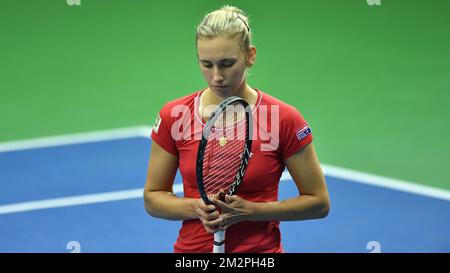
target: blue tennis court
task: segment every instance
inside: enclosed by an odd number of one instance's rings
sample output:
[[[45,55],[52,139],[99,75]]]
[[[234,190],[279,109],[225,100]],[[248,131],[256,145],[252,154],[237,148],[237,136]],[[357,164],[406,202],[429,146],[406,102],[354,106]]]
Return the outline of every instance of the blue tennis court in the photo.
[[[171,252],[182,222],[162,220],[150,217],[144,210],[142,195],[151,143],[150,139],[140,136],[46,147],[12,150],[0,152],[0,181],[2,188],[0,195],[0,252],[72,252],[74,243],[78,245],[77,251],[86,252]],[[283,245],[286,252],[450,252],[450,202],[444,198],[438,198],[351,181],[326,175],[332,205],[329,217],[319,220],[281,223]],[[288,178],[280,182],[280,200],[294,195],[298,192],[293,182]],[[175,191],[182,196],[181,187],[175,186]],[[181,177],[177,175],[175,184],[181,184]]]

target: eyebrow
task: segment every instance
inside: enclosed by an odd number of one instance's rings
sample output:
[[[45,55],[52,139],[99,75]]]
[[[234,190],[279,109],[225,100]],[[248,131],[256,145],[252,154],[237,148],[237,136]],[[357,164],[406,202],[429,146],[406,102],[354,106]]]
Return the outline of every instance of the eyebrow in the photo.
[[[234,61],[238,58],[226,58],[221,60],[220,59],[219,63],[221,62],[230,61]],[[201,59],[200,62],[211,62],[211,61],[203,59]]]

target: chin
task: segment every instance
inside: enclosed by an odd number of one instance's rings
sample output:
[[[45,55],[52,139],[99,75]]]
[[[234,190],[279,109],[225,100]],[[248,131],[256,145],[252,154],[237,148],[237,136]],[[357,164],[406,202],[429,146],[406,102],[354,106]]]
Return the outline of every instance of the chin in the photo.
[[[211,87],[211,89],[218,93],[223,94],[230,93],[231,88],[228,86],[226,87],[221,88],[215,87]]]

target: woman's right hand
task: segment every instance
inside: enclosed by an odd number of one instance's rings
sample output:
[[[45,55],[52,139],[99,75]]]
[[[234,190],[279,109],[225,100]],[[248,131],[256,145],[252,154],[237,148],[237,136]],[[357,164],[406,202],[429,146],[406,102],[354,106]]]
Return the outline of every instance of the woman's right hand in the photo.
[[[217,221],[213,221],[215,220],[220,216],[219,212],[214,205],[209,205],[205,204],[202,198],[199,198],[196,205],[195,210],[197,216],[200,220],[209,234],[213,234],[219,230],[219,226],[217,225]]]

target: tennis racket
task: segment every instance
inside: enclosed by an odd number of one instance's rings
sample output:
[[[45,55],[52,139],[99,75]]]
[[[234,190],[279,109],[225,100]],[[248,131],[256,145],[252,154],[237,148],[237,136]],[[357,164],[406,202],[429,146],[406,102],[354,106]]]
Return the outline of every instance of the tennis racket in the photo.
[[[219,193],[223,192],[229,195],[233,195],[243,179],[249,161],[252,142],[253,119],[250,107],[246,101],[239,97],[234,96],[228,98],[221,102],[217,108],[211,115],[203,129],[202,136],[198,149],[196,164],[196,173],[199,192],[201,197],[206,204],[213,204],[209,198],[213,196],[217,196],[224,201],[224,195]],[[225,231],[217,231],[214,235],[213,253],[224,253],[225,247]]]

